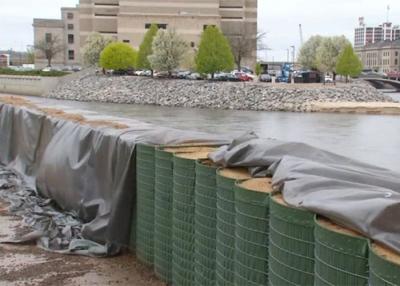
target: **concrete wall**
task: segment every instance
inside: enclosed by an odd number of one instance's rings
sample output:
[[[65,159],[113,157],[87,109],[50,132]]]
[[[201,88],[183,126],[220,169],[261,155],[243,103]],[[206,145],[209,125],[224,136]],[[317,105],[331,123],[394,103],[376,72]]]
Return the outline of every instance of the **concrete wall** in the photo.
[[[56,87],[59,82],[61,78],[57,77],[47,77],[25,76],[12,76],[0,75],[0,93],[6,93],[26,95],[37,96],[41,96],[52,89]]]

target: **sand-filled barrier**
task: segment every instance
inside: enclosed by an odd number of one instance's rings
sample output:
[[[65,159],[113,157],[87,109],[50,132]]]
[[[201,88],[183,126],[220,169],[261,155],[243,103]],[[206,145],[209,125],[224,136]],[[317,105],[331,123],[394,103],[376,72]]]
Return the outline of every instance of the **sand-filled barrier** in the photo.
[[[217,171],[217,222],[216,263],[216,285],[230,285],[234,283],[235,269],[235,218],[235,197],[234,188],[236,181],[241,180],[248,179],[251,177],[247,170],[243,168],[244,169],[221,169]]]
[[[286,285],[314,285],[314,213],[291,207],[284,201],[283,196],[279,194],[271,197],[270,204],[270,236],[269,259],[269,285],[277,286]]]
[[[213,149],[213,147],[201,146],[167,146],[165,147],[157,147],[155,153],[155,184],[154,227],[154,267],[156,275],[164,281],[171,283],[172,279],[173,251],[172,235],[173,223],[173,190],[174,182],[173,178],[174,168],[174,154],[182,153],[187,154],[194,152],[207,152]]]
[[[371,286],[396,286],[400,285],[400,254],[386,247],[379,244],[371,243],[369,249],[369,270],[370,278],[369,282]]]
[[[216,237],[217,211],[216,176],[217,166],[213,164],[211,160],[198,160],[196,164],[195,206],[195,285],[211,286],[216,284],[215,272],[216,268]]]
[[[193,285],[195,278],[195,194],[196,172],[196,161],[200,159],[206,159],[211,151],[215,150],[214,148],[200,147],[195,152],[187,153],[175,153],[174,158],[173,184],[172,239],[172,255],[173,285]]]
[[[315,285],[368,285],[368,240],[360,234],[353,231],[345,227],[340,226],[325,218],[317,217],[315,221]]]
[[[268,256],[269,234],[269,198],[272,191],[271,178],[257,178],[236,183],[235,190],[235,226],[235,285],[268,285]]]

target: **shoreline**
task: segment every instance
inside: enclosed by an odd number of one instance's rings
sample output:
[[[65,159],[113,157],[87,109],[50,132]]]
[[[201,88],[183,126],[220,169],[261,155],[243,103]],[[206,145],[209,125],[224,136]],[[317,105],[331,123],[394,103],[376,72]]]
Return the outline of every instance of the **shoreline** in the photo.
[[[269,84],[256,82],[250,83],[198,81],[171,79],[155,79],[143,77],[127,76],[108,76],[96,75],[89,71],[71,77],[67,77],[53,90],[43,96],[49,98],[89,102],[133,104],[218,110],[276,111],[299,112],[309,112],[330,111],[326,107],[322,108],[318,103],[366,102],[375,103],[373,102],[395,103],[395,99],[385,95],[368,84],[360,81],[349,84],[340,83],[336,85],[310,84]]]
[[[381,115],[400,115],[400,103],[371,102],[357,103],[359,102],[337,102],[333,103],[329,102],[319,102],[312,105],[313,112],[330,113],[356,114]]]
[[[381,115],[400,115],[400,102],[312,102],[306,107],[307,111],[299,112],[297,113],[327,113],[348,114]],[[147,104],[135,103],[134,105],[138,106],[138,105],[159,107],[172,108],[176,108],[204,110],[225,111],[230,109],[207,108],[195,107],[171,106],[166,106],[154,104]],[[61,102],[65,100],[66,101],[87,102],[88,103],[95,102],[109,104],[123,104],[125,103],[90,101],[80,101],[68,99],[49,98],[49,99],[56,100]],[[252,110],[240,109],[236,111],[265,112],[285,112],[294,113],[297,111],[279,110],[268,111],[260,110]],[[16,94],[0,93],[0,102],[2,96],[3,98],[15,97],[24,97],[27,95]],[[31,96],[45,99],[47,97],[40,96]]]

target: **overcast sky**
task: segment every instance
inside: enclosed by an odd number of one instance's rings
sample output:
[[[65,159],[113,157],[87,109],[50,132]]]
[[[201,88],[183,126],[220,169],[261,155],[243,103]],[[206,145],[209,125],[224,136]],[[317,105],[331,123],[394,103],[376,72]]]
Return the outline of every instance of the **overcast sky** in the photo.
[[[287,48],[293,45],[300,47],[299,24],[303,25],[304,40],[315,34],[328,35],[344,35],[352,41],[354,28],[358,23],[358,17],[364,16],[367,24],[376,25],[386,21],[387,5],[391,8],[389,18],[394,24],[400,24],[400,0],[323,0],[259,0],[259,29],[267,33],[265,40],[271,50],[261,56],[270,60],[286,60]],[[32,45],[33,39],[32,18],[60,18],[60,6],[75,6],[80,0],[16,0],[10,1],[0,0],[0,49],[25,50],[27,45]]]

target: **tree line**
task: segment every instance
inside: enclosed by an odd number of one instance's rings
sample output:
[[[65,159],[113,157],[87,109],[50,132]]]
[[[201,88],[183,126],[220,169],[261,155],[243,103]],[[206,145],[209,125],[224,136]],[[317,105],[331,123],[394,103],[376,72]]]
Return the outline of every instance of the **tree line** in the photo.
[[[301,48],[298,58],[299,64],[304,68],[315,70],[325,73],[332,73],[334,80],[337,74],[345,76],[347,81],[349,76],[353,77],[358,76],[361,72],[363,67],[359,58],[355,53],[351,44],[344,36],[326,37],[317,35],[310,38]]]
[[[98,65],[105,69],[119,70],[134,69],[157,71],[172,73],[172,71],[180,67],[197,71],[202,74],[211,74],[213,78],[215,73],[223,71],[231,71],[236,66],[240,71],[243,58],[251,55],[252,49],[249,44],[248,35],[235,38],[229,39],[222,33],[218,27],[212,26],[206,27],[201,36],[200,42],[196,51],[190,47],[174,29],[159,29],[156,24],[152,24],[146,33],[142,42],[138,50],[132,48],[130,44],[114,41],[113,39],[104,37],[97,33],[90,35],[87,40],[83,50],[83,58],[86,65],[93,66]]]

